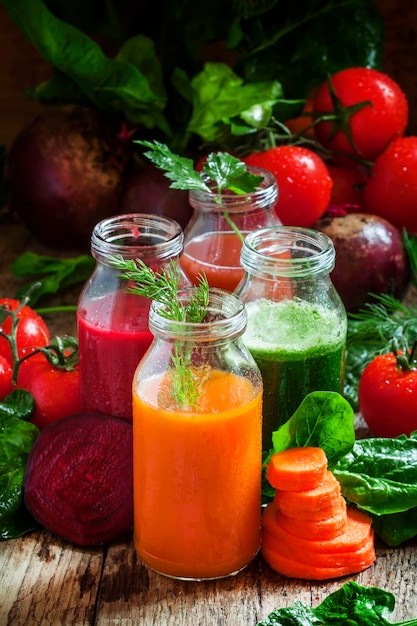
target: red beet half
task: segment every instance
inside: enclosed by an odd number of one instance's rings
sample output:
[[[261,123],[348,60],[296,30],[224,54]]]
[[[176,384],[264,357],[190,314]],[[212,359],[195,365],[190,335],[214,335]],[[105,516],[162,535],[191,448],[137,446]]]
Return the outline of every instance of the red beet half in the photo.
[[[405,296],[409,284],[410,270],[407,255],[404,248],[400,232],[389,222],[378,216],[361,213],[349,213],[341,216],[325,215],[312,227],[328,235],[333,241],[336,253],[335,267],[331,274],[332,281],[348,312],[355,312],[366,304],[374,300],[370,294],[389,294],[399,299]]]
[[[111,541],[131,529],[133,522],[133,481],[132,426],[124,420],[108,416],[92,414],[77,414],[57,420],[41,431],[30,453],[24,479],[24,498],[27,509],[40,524],[63,539],[81,546],[99,545]]]
[[[88,245],[94,225],[100,220],[118,213],[121,195],[124,185],[124,174],[130,160],[131,146],[119,139],[115,123],[95,110],[86,107],[69,106],[49,108],[26,125],[15,138],[8,153],[5,166],[5,179],[9,208],[18,214],[30,232],[40,241],[54,248],[84,248]]]

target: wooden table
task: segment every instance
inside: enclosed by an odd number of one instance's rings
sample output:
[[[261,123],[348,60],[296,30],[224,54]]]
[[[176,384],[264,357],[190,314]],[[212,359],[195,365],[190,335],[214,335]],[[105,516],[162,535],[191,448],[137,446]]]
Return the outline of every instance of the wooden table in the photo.
[[[310,582],[288,579],[272,571],[260,556],[237,576],[210,582],[193,582],[175,581],[152,572],[136,556],[130,535],[107,546],[87,549],[74,546],[41,529],[18,539],[0,543],[0,626],[72,626],[103,625],[122,626],[135,625],[160,626],[253,626],[277,607],[291,606],[296,598],[311,606],[316,606],[330,593],[338,589],[350,579],[363,586],[376,586],[395,593],[397,607],[389,619],[394,622],[417,617],[417,542],[413,541],[399,548],[391,549],[377,541],[377,561],[368,570],[356,575],[324,582]],[[71,256],[69,252],[48,250],[32,239],[18,222],[0,216],[0,297],[12,297],[20,282],[10,275],[10,261],[26,249],[39,253]],[[75,318],[73,314],[61,314],[56,318],[48,319],[52,332],[58,334],[75,332]],[[61,302],[74,303],[78,294],[76,290],[59,298]]]

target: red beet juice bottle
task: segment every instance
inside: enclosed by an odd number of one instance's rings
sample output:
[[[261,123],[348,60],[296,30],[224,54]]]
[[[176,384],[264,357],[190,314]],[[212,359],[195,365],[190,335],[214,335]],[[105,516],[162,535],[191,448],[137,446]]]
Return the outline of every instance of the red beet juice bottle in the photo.
[[[94,228],[91,239],[91,253],[96,261],[95,270],[83,288],[78,302],[77,317],[81,398],[81,408],[83,412],[97,413],[115,416],[132,421],[132,383],[135,370],[154,338],[147,325],[151,300],[129,292],[129,281],[120,277],[121,272],[109,263],[113,255],[120,255],[125,260],[140,259],[154,271],[173,261],[178,263],[183,247],[183,231],[179,224],[171,219],[155,215],[135,213],[115,216],[100,221]],[[184,275],[184,285],[188,281]]]

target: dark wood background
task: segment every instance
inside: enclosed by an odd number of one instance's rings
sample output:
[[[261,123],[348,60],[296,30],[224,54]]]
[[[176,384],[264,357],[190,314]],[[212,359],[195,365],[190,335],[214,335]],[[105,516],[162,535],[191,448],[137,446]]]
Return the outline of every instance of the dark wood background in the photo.
[[[26,41],[6,14],[4,8],[0,6],[0,145],[9,146],[18,131],[41,109],[40,105],[27,99],[25,90],[36,85],[50,75],[50,68],[29,42]],[[417,134],[417,2],[413,0],[374,0],[383,18],[385,30],[384,68],[401,86],[409,99],[410,115],[409,134]]]

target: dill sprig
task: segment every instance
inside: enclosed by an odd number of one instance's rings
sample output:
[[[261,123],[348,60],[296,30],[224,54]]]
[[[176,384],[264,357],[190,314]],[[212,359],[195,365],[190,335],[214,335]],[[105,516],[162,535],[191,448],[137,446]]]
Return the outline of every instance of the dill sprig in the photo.
[[[121,255],[114,255],[108,260],[112,267],[121,270],[120,277],[134,283],[134,286],[128,287],[127,292],[140,295],[163,304],[159,311],[160,315],[177,322],[201,323],[206,316],[209,299],[209,286],[205,274],[201,273],[198,277],[198,283],[190,289],[187,299],[180,299],[179,294],[181,282],[181,273],[177,264],[173,260],[166,266],[157,271],[152,270],[140,259],[125,260]],[[177,408],[184,409],[195,407],[201,392],[198,377],[194,375],[190,346],[181,342],[176,342],[171,357],[172,368],[170,374],[172,400]]]

